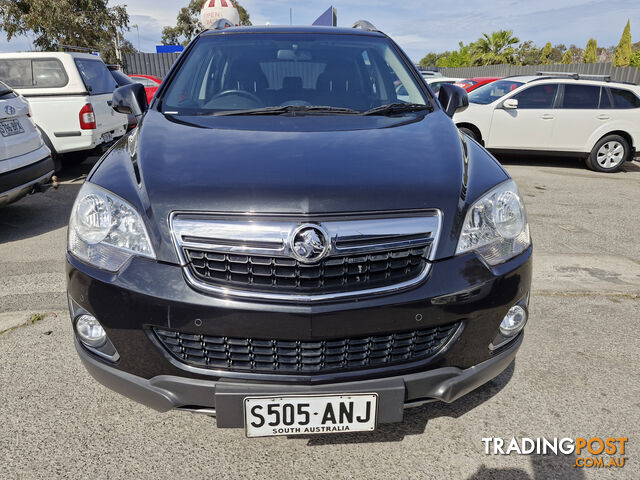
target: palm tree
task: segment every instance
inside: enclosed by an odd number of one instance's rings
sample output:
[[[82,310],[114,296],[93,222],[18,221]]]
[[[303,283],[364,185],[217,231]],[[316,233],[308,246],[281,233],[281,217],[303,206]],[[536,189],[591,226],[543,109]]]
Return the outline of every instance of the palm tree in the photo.
[[[478,65],[512,64],[516,62],[515,51],[514,46],[519,43],[519,39],[513,36],[513,30],[501,30],[493,32],[489,35],[485,34],[473,44],[474,63]]]

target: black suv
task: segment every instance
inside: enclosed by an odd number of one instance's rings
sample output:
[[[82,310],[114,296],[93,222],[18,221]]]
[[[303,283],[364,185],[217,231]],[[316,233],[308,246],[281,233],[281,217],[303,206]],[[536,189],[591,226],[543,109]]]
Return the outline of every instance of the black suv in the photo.
[[[436,99],[408,58],[392,40],[364,21],[349,29],[326,27],[248,27],[208,29],[192,41],[173,67],[149,108],[142,85],[125,85],[114,92],[113,108],[140,116],[139,127],[115,145],[96,165],[77,197],[70,220],[67,261],[68,298],[78,353],[89,372],[101,383],[159,411],[180,409],[216,415],[219,427],[245,427],[248,436],[374,430],[379,423],[402,422],[404,408],[435,400],[451,402],[498,375],[512,362],[521,343],[528,314],[532,250],[525,210],[515,184],[491,155],[457,130],[450,117],[469,103],[460,88],[445,84]]]

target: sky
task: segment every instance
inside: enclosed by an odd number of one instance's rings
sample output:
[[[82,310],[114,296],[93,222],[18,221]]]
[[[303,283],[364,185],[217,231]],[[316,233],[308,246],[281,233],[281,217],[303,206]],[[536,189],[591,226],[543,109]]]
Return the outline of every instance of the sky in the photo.
[[[541,47],[548,41],[554,43],[575,44],[584,48],[590,36],[596,38],[599,46],[607,47],[618,43],[627,20],[631,19],[633,41],[640,41],[640,0],[536,0],[532,1],[488,0],[467,0],[463,2],[439,0],[338,0],[323,2],[303,0],[241,0],[255,25],[269,23],[273,25],[289,24],[290,8],[293,8],[293,24],[309,25],[331,5],[338,9],[338,26],[349,26],[357,20],[366,19],[393,38],[415,62],[431,51],[438,52],[457,49],[459,40],[468,43],[474,41],[484,33],[502,29],[512,30],[520,40],[531,40]],[[121,4],[127,5],[131,23],[139,26],[125,33],[125,37],[144,52],[155,52],[155,46],[160,43],[162,26],[175,25],[177,12],[190,0],[109,0],[111,6]],[[22,51],[31,49],[31,39],[23,37],[8,42],[0,32],[0,51]]]

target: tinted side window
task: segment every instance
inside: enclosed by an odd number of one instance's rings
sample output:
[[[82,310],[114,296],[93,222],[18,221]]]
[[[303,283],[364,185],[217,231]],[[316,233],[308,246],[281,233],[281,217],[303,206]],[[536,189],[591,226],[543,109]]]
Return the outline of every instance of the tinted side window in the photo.
[[[79,59],[75,59],[75,62],[85,85],[91,95],[99,95],[113,92],[117,86],[115,81],[105,64],[101,61],[97,60]]]
[[[68,78],[63,65],[58,59],[6,59],[0,61],[0,79],[9,85],[14,88],[56,88],[65,86],[68,82]]]
[[[610,90],[613,96],[614,108],[620,109],[639,108],[640,106],[640,100],[633,92],[623,89],[611,88]]]
[[[600,87],[588,85],[570,84],[566,84],[564,87],[564,98],[562,104],[562,108],[569,109],[597,109],[600,101]]]
[[[608,89],[603,87],[601,90],[599,109],[611,109],[612,107],[611,98]]]
[[[558,87],[558,84],[547,84],[545,85],[537,85],[529,88],[514,96],[513,98],[518,100],[518,109],[541,109],[552,108],[554,103]]]

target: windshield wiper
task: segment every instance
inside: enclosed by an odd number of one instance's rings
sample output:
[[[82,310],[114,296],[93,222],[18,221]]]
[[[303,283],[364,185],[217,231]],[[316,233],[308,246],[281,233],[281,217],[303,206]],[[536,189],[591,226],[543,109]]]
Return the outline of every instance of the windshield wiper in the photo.
[[[424,110],[433,111],[433,107],[429,105],[416,104],[408,103],[393,103],[391,104],[383,105],[366,111],[361,114],[364,115],[389,115],[399,113],[411,112],[420,111]]]
[[[359,114],[362,112],[348,108],[325,106],[309,106],[287,105],[286,106],[268,107],[252,109],[240,110],[225,111],[213,114],[215,116],[251,115],[280,115],[290,113],[306,113],[310,112],[317,113],[353,114]]]

